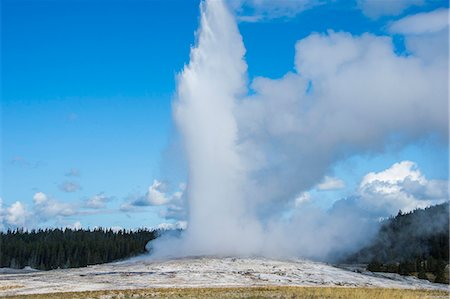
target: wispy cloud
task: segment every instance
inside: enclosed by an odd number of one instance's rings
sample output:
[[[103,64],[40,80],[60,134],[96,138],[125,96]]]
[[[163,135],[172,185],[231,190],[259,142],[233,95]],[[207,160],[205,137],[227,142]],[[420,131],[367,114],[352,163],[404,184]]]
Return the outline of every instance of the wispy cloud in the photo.
[[[40,161],[30,161],[26,159],[22,156],[14,156],[10,161],[11,164],[22,167],[31,169],[35,169],[40,167],[44,165],[44,162]]]
[[[76,168],[73,168],[69,170],[65,173],[65,176],[70,177],[80,177],[81,175],[80,170]]]
[[[419,6],[423,5],[428,1],[424,0],[396,0],[392,1],[386,0],[357,0],[358,6],[366,16],[375,19],[384,16],[394,16],[400,14],[409,8],[415,6]]]
[[[326,176],[325,176],[322,182],[317,185],[317,189],[322,191],[331,190],[336,190],[343,189],[345,186],[345,182],[342,180],[334,177]]]
[[[82,189],[80,185],[76,182],[69,181],[65,181],[59,185],[60,190],[64,191],[69,193],[76,192]]]
[[[413,15],[408,16],[394,22],[389,26],[389,30],[391,33],[402,34],[425,34],[434,33],[448,28],[449,24],[449,9],[440,9],[430,12],[420,13]]]
[[[284,18],[292,18],[304,11],[324,3],[322,0],[298,0],[294,1],[288,0],[275,1],[269,0],[236,0],[234,1],[230,1],[231,5],[238,13],[237,20],[241,22],[258,22]]]

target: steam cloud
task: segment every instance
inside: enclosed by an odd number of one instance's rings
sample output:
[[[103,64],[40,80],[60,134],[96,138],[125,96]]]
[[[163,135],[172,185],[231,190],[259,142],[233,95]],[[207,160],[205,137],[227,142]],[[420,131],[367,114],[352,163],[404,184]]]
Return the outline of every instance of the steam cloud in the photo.
[[[405,42],[410,55],[397,55],[390,37],[367,34],[356,36],[346,33],[313,34],[296,43],[295,71],[279,79],[257,78],[251,83],[252,95],[248,95],[244,44],[233,16],[222,1],[207,0],[201,3],[201,17],[196,47],[192,48],[190,61],[179,76],[177,96],[174,106],[174,117],[182,137],[188,165],[188,182],[185,190],[188,202],[188,229],[178,238],[166,236],[151,243],[154,256],[224,255],[302,256],[319,259],[335,258],[363,245],[376,230],[372,220],[383,215],[374,213],[380,211],[361,199],[366,193],[339,201],[328,211],[324,211],[302,200],[295,199],[306,198],[304,192],[325,178],[333,164],[354,154],[381,151],[392,140],[398,147],[433,133],[446,142],[448,134],[447,84],[448,80],[448,26],[434,30],[421,30],[417,24],[417,32],[405,33]],[[432,182],[431,186],[441,186],[439,190],[437,200],[445,200],[448,196],[444,183]],[[411,179],[407,174],[401,181],[410,184],[422,184],[422,190],[429,181]],[[412,162],[407,162],[403,167],[411,170]]]

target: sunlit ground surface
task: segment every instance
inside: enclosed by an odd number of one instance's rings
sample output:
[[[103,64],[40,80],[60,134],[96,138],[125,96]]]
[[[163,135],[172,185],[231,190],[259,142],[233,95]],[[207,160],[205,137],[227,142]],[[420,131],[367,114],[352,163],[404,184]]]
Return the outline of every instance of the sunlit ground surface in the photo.
[[[356,272],[322,263],[305,260],[278,260],[262,258],[233,258],[199,257],[156,261],[145,259],[117,263],[105,264],[81,268],[44,271],[0,269],[0,296],[32,296],[26,298],[87,298],[92,295],[92,298],[133,298],[168,297],[178,296],[198,298],[220,297],[244,298],[248,297],[311,298],[427,298],[423,296],[448,295],[448,286],[429,282],[412,277],[406,277],[395,274],[372,273],[360,269]],[[107,297],[100,296],[107,293]]]
[[[14,296],[8,298],[28,298],[45,299],[68,298],[93,298],[91,299],[133,298],[137,299],[142,298],[312,298],[361,298],[374,299],[378,298],[387,299],[432,298],[449,298],[449,292],[436,290],[415,290],[393,289],[371,288],[318,287],[305,287],[275,286],[273,287],[249,287],[245,288],[241,287],[229,288],[170,288],[127,290],[103,291],[68,293],[57,293],[47,294]]]

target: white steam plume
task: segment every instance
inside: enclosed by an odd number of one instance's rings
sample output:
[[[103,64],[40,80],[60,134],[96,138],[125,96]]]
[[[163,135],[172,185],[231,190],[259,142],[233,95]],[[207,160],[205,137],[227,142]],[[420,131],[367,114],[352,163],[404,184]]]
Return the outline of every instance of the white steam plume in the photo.
[[[236,254],[255,248],[255,244],[248,244],[250,240],[255,240],[257,225],[252,216],[246,210],[242,187],[245,182],[246,174],[237,151],[237,124],[233,113],[237,98],[245,93],[246,73],[247,67],[243,58],[245,51],[241,37],[234,19],[222,1],[206,1],[201,4],[201,23],[197,38],[198,45],[191,50],[190,63],[184,69],[178,79],[177,101],[174,108],[174,117],[183,137],[189,168],[187,196],[189,201],[189,226],[181,244],[184,254]]]
[[[178,78],[177,98],[174,109],[175,120],[182,137],[188,165],[187,199],[188,203],[188,229],[178,238],[165,236],[151,243],[154,256],[223,255],[259,255],[284,257],[297,256],[319,259],[333,259],[363,246],[375,232],[374,219],[385,216],[375,203],[380,196],[391,204],[390,211],[400,207],[390,199],[403,196],[409,208],[445,201],[449,194],[441,191],[442,182],[405,179],[401,184],[409,188],[401,194],[378,194],[376,188],[336,202],[328,212],[314,206],[304,192],[320,182],[335,163],[354,154],[380,152],[392,139],[397,148],[431,134],[448,141],[448,54],[448,26],[435,32],[411,36],[405,35],[405,44],[411,54],[407,56],[396,54],[391,37],[366,34],[356,36],[346,33],[313,34],[296,43],[295,70],[278,79],[256,78],[252,83],[253,95],[247,95],[245,49],[234,18],[223,1],[207,0],[201,4],[201,20],[197,44],[191,51],[190,61]],[[440,192],[418,192],[434,189]]]

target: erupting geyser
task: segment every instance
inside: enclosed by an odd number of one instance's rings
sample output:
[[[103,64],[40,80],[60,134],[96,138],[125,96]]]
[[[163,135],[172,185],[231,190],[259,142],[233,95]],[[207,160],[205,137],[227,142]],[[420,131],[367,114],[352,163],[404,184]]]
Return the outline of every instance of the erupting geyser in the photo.
[[[367,186],[362,182],[348,199],[337,199],[328,212],[309,202],[305,191],[315,187],[332,169],[335,163],[358,154],[381,152],[394,136],[401,136],[394,143],[397,149],[411,141],[437,134],[448,140],[447,68],[448,62],[445,54],[429,56],[430,52],[415,48],[407,42],[412,54],[407,56],[397,54],[391,38],[368,33],[358,36],[342,32],[314,33],[296,42],[295,70],[278,79],[257,77],[252,80],[250,96],[247,87],[247,66],[244,59],[245,49],[236,21],[225,1],[205,0],[200,5],[201,15],[196,44],[191,50],[190,61],[178,76],[176,97],[174,101],[174,119],[181,136],[188,167],[187,189],[188,227],[180,237],[163,236],[150,244],[153,257],[175,257],[199,255],[239,256],[302,257],[325,260],[336,259],[364,245],[377,230],[377,219],[388,216],[405,207],[418,207],[447,200],[448,190],[417,197],[401,188],[400,183],[409,184],[411,190],[426,189],[427,180],[414,180],[408,175],[378,184],[396,184],[394,189],[401,193],[388,194],[373,181]],[[405,161],[392,166],[391,172],[399,167],[410,173],[415,163]]]
[[[247,66],[243,58],[245,51],[241,36],[234,19],[222,1],[206,1],[201,4],[201,22],[197,37],[197,46],[191,50],[190,61],[179,76],[178,83],[177,98],[174,109],[175,120],[182,135],[189,166],[187,196],[189,203],[189,226],[182,239],[175,242],[182,242],[171,249],[181,254],[193,255],[202,254],[230,254],[251,253],[260,246],[258,238],[259,226],[247,209],[242,190],[246,180],[246,174],[237,150],[237,125],[234,114],[236,99],[246,93],[246,74]],[[158,243],[154,253],[158,254]],[[165,246],[164,252],[170,249]]]

